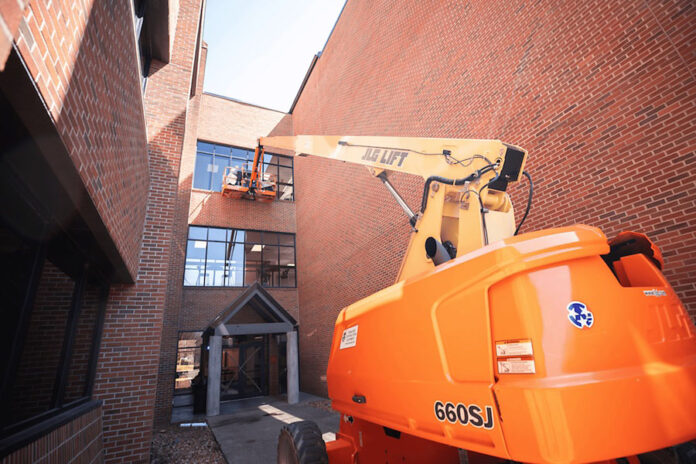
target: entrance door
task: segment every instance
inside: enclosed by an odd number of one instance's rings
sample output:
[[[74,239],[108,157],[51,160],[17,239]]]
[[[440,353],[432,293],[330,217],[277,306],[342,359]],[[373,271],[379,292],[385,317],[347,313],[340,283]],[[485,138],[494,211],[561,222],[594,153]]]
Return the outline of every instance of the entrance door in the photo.
[[[268,394],[268,366],[266,360],[266,342],[267,336],[244,336],[235,338],[231,346],[223,347],[221,381],[221,400],[227,400],[266,395]]]

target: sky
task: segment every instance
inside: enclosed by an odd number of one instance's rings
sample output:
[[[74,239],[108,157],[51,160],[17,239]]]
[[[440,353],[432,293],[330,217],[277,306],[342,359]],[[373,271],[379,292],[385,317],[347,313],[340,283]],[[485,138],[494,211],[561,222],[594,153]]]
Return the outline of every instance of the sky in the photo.
[[[207,0],[204,30],[204,39],[208,45],[208,51],[204,84],[204,91],[229,97],[256,105],[287,112],[290,108],[314,55],[322,49],[346,0]]]

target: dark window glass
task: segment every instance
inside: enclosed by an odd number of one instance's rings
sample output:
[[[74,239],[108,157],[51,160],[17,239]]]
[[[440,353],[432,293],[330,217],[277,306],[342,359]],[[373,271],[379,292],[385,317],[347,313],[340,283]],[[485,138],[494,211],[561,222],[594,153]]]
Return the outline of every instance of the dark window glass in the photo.
[[[296,271],[294,267],[281,267],[279,272],[280,282],[280,287],[296,287]]]
[[[278,234],[279,239],[279,243],[280,245],[291,246],[295,247],[295,238],[293,234]]]
[[[199,152],[196,159],[193,186],[195,188],[209,190],[211,181],[212,163],[213,155],[204,154]]]
[[[262,250],[263,256],[263,277],[262,284],[268,286],[275,287],[279,286],[278,275],[278,251],[279,247],[276,246],[264,245]]]
[[[86,393],[87,377],[92,347],[92,342],[99,309],[101,292],[99,288],[95,287],[87,287],[84,292],[83,296],[82,305],[73,343],[72,353],[67,382],[65,389],[65,397],[64,402],[68,403],[82,398]]]
[[[246,242],[257,243],[261,243],[261,232],[255,231],[247,231],[246,234]]]
[[[263,243],[269,245],[277,245],[278,243],[278,235],[280,234],[269,232],[263,232]]]
[[[18,364],[13,386],[10,391],[8,403],[11,423],[15,423],[51,409],[53,404],[53,394],[66,330],[66,326],[71,307],[74,284],[72,279],[47,260],[42,273],[24,343],[24,348]]]
[[[204,239],[188,239],[184,278],[184,286],[227,286],[236,287],[247,286],[257,281],[265,286],[274,287],[287,286],[296,287],[294,265],[295,250],[293,234],[190,226],[189,237],[208,237]]]
[[[232,166],[243,169],[247,172],[251,171],[254,154],[254,150],[220,145],[199,141],[193,181],[193,188],[215,191],[220,191],[222,186],[222,179],[226,167]],[[265,153],[261,165],[263,175],[262,180],[277,182],[277,199],[293,201],[293,161],[292,157],[270,153]]]
[[[262,244],[253,244],[247,243],[245,246],[245,276],[244,274],[245,283],[250,283],[262,280],[262,271],[261,267],[262,261]]]

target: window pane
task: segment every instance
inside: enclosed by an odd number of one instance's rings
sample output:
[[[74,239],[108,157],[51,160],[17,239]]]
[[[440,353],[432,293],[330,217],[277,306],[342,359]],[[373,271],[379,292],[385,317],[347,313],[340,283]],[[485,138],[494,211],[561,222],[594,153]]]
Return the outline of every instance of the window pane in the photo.
[[[244,265],[244,245],[231,243],[228,246],[227,265],[225,281],[225,286],[231,286],[240,287],[244,285],[243,277]]]
[[[208,240],[217,241],[226,241],[227,231],[226,229],[214,228],[209,228],[208,236]]]
[[[262,245],[258,244],[244,244],[245,254],[245,271],[244,284],[248,286],[252,284],[253,282],[261,280],[261,269]]]
[[[13,385],[9,392],[8,404],[9,417],[0,418],[4,422],[15,423],[51,409],[53,397],[53,392],[59,366],[67,321],[71,306],[74,284],[73,280],[50,262],[46,261],[39,283],[25,338],[23,351],[20,357]]]
[[[231,229],[231,241],[236,242],[244,242],[246,237],[246,231],[242,230],[233,229],[232,231]]]
[[[209,190],[210,186],[212,167],[212,155],[198,153],[196,159],[193,186],[195,188]]]
[[[179,393],[183,393],[190,389],[194,380],[198,375],[200,369],[200,365],[202,337],[202,332],[181,332],[179,336],[177,358],[176,373],[175,390]]]
[[[277,198],[284,201],[291,201],[294,199],[293,192],[294,194],[294,189],[292,185],[278,184],[277,188],[278,192]]]
[[[205,240],[206,238],[207,228],[205,227],[190,226],[189,229],[189,234],[188,238],[191,239],[198,239]]]
[[[266,164],[268,165],[264,165],[264,172],[267,178],[273,180],[271,181],[277,182],[278,180],[278,166],[274,165],[270,165]]]
[[[273,154],[266,153],[264,152],[263,162],[266,163],[266,164],[271,162],[272,158],[274,158]]]
[[[68,403],[81,398],[85,396],[89,363],[90,361],[95,327],[100,304],[100,288],[89,286],[84,291],[82,305],[74,340],[72,354],[65,392],[64,403]]]
[[[287,267],[285,268],[281,267],[279,274],[279,286],[284,287],[296,287],[296,271],[294,267]]]
[[[284,167],[280,167],[279,170],[278,182],[287,184],[291,184],[293,181],[293,175],[292,168]]]
[[[231,147],[229,147],[221,145],[215,145],[215,154],[218,155],[218,154],[225,155],[229,156],[231,152]]]
[[[264,245],[265,244],[272,245],[277,245],[278,243],[278,235],[280,234],[269,232],[263,232],[262,236]]]
[[[231,148],[231,156],[239,158],[245,160],[254,159],[252,158],[254,157],[250,158],[248,149],[246,150],[238,148]],[[253,153],[252,151],[252,155],[253,157]]]
[[[284,166],[292,167],[293,163],[293,161],[292,157],[280,156],[278,156],[279,165]]]
[[[211,190],[216,191],[220,191],[222,186],[222,178],[226,167],[229,163],[229,158],[222,156],[215,155],[212,167]]]
[[[279,240],[279,244],[282,245],[294,246],[295,245],[294,236],[293,234],[286,234],[280,233],[278,234]]]
[[[295,261],[295,251],[294,247],[280,247],[280,253],[279,266],[294,266],[295,264],[294,259]]]
[[[205,286],[221,286],[224,284],[226,244],[223,242],[208,242],[208,249],[206,263],[206,273]]]
[[[249,243],[261,243],[261,233],[256,231],[247,231],[246,234],[246,242]]]
[[[189,240],[187,246],[187,250],[185,268],[184,285],[189,286],[203,286],[204,284],[205,258],[207,243],[201,240]]]
[[[214,149],[214,145],[210,143],[204,142],[199,141],[197,145],[197,150],[209,153],[213,153]]]
[[[262,285],[267,286],[278,286],[278,248],[280,247],[265,245],[262,250],[263,256],[263,268]]]

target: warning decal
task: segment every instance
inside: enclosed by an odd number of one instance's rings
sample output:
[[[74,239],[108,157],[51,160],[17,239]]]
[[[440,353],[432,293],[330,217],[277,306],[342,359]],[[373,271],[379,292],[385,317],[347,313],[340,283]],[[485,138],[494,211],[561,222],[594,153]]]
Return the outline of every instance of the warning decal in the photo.
[[[344,330],[341,338],[340,349],[348,348],[356,346],[357,340],[358,327],[357,325]]]

